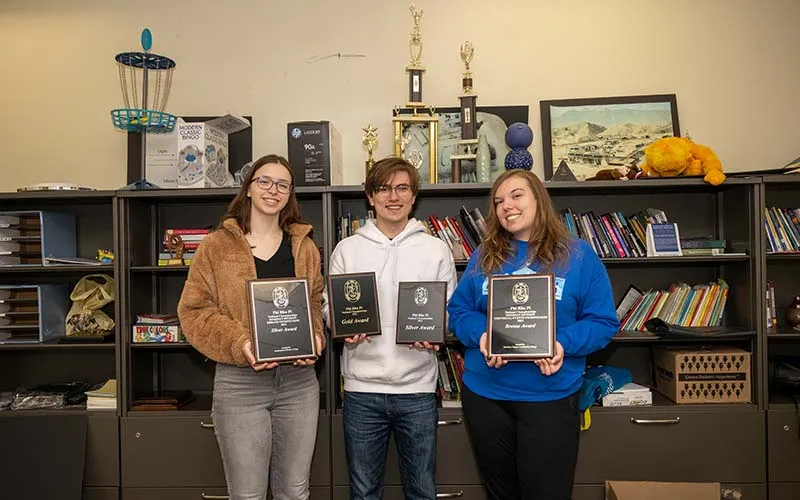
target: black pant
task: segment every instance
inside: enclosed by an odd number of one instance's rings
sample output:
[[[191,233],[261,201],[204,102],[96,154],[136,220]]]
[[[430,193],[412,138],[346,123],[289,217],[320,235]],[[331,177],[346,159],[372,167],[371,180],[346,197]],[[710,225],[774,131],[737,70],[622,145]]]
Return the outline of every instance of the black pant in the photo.
[[[580,428],[580,413],[578,409],[578,394],[554,401],[533,403],[498,401],[485,398],[462,386],[462,400],[464,416],[486,491],[487,498],[493,500],[571,500],[579,444]]]

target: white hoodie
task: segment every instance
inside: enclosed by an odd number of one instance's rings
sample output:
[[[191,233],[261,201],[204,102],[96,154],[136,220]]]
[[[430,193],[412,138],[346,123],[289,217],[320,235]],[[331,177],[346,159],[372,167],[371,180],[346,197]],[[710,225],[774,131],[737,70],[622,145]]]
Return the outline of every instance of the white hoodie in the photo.
[[[437,383],[436,351],[396,344],[397,289],[399,281],[446,281],[448,301],[457,286],[456,272],[452,254],[446,243],[428,234],[420,221],[411,218],[402,232],[391,240],[378,229],[371,219],[353,235],[339,242],[331,255],[328,273],[332,275],[346,273],[375,272],[376,276],[382,333],[356,344],[344,344],[342,359],[342,373],[345,391],[401,394],[435,392]],[[323,295],[323,319],[329,324],[327,289]]]

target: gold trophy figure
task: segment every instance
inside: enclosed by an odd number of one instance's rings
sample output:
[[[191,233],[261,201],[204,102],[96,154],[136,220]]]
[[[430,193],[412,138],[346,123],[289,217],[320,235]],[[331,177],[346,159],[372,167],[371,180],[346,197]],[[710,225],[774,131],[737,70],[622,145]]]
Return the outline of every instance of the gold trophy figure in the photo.
[[[470,63],[474,55],[474,48],[470,42],[466,41],[460,48],[460,56],[465,65],[465,70],[462,81],[463,92],[468,95],[472,90],[472,75],[470,69]]]
[[[367,127],[362,129],[363,132],[362,137],[362,144],[365,146],[368,153],[368,158],[365,163],[365,175],[371,169],[375,162],[373,155],[375,149],[378,141],[377,129],[370,124]]]

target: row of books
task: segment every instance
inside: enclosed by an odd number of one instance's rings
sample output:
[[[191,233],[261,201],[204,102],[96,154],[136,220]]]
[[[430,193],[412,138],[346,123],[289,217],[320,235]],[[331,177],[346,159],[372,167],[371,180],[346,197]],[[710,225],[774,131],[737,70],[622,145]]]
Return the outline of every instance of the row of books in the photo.
[[[461,352],[455,349],[446,346],[440,351],[438,363],[437,391],[443,407],[461,407],[461,396],[462,378],[464,371],[464,361]]]
[[[649,208],[626,217],[622,212],[610,212],[596,215],[593,211],[578,213],[569,208],[561,211],[562,221],[573,236],[581,238],[588,242],[594,249],[598,256],[604,258],[647,257],[646,233],[648,224],[668,223],[666,215],[661,209]]]
[[[422,221],[429,233],[443,240],[451,250],[456,260],[464,260],[469,259],[480,243],[486,232],[485,220],[479,209],[475,208],[471,211],[467,211],[466,207],[462,206],[459,210],[460,222],[453,217],[447,216],[441,219],[433,215]]]
[[[767,237],[767,252],[773,253],[800,252],[800,208],[782,208],[773,206],[766,208],[764,223]]]
[[[165,230],[162,241],[157,263],[158,266],[180,265],[190,265],[195,251],[201,242],[210,231],[208,228],[170,228]],[[179,239],[180,243],[176,245],[182,248],[182,255],[179,259],[176,246],[172,243]]]
[[[772,328],[774,329],[778,327],[777,310],[775,296],[775,286],[774,281],[768,279],[766,289],[766,320],[767,328]]]
[[[132,343],[177,343],[185,341],[177,314],[167,313],[143,313],[137,315],[132,328]]]
[[[720,325],[729,292],[728,284],[721,278],[715,282],[692,285],[684,283],[674,283],[666,290],[656,290],[652,289],[642,292],[631,285],[617,312],[622,331],[645,331],[645,324],[649,319],[657,317],[669,324],[686,327],[711,327]]]

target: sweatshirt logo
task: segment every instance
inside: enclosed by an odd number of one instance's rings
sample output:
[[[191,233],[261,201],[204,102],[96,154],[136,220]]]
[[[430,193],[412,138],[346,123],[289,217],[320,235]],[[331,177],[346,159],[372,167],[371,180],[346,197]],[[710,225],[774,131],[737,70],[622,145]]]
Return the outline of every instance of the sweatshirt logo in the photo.
[[[428,300],[428,290],[424,287],[420,287],[415,288],[414,295],[414,301],[417,306],[422,306],[426,304]]]
[[[356,302],[360,300],[361,296],[360,283],[356,280],[351,279],[346,281],[343,286],[344,293],[346,300],[352,303]]]
[[[529,289],[528,285],[522,282],[518,282],[513,286],[512,291],[512,301],[516,304],[523,304],[527,302],[529,298]]]
[[[284,308],[289,304],[288,292],[286,288],[280,286],[273,289],[272,296],[274,306],[280,309]]]

